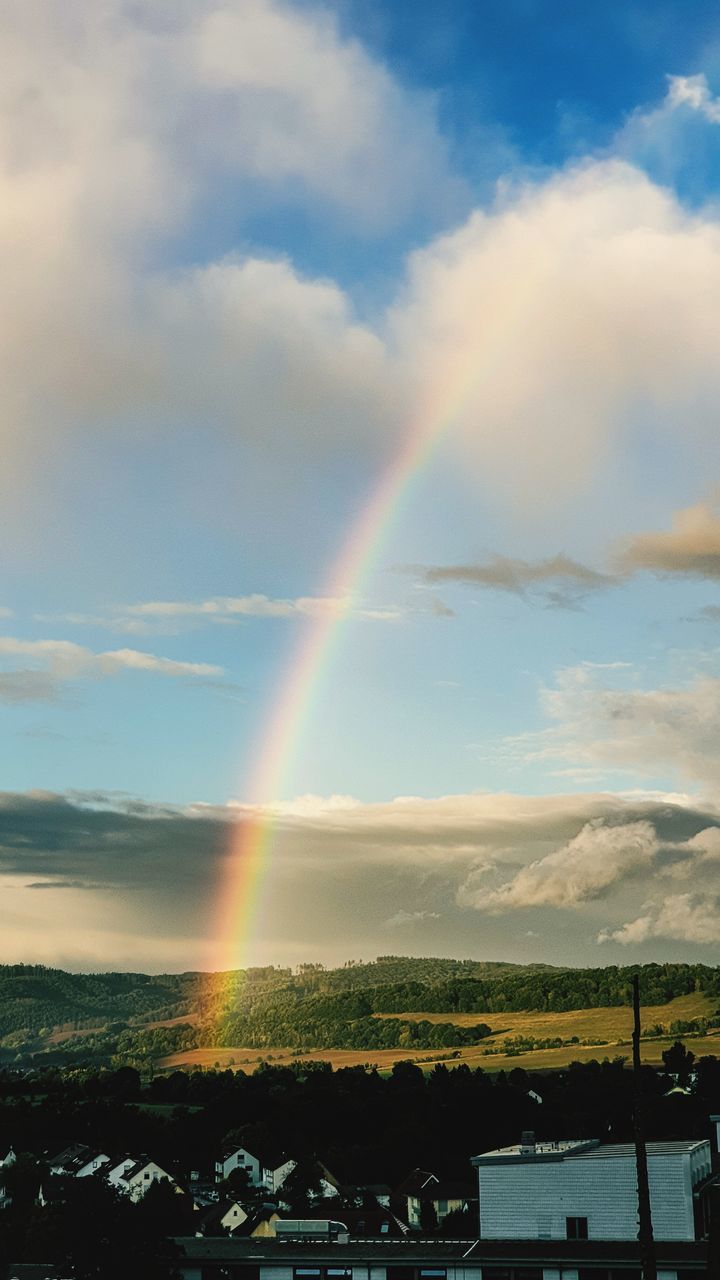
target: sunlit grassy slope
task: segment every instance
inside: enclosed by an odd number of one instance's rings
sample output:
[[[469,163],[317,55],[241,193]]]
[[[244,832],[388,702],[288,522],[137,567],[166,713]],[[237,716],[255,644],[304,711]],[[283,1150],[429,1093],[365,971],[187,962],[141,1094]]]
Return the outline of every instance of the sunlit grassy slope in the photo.
[[[496,1014],[409,1013],[377,1016],[469,1026],[484,1020],[492,1029],[492,1035],[480,1045],[460,1050],[454,1062],[463,1061],[492,1071],[518,1066],[531,1070],[557,1068],[576,1060],[630,1055],[632,1011],[624,1006],[551,1013],[530,1011]],[[334,1067],[359,1065],[369,1061],[386,1070],[394,1061],[411,1058],[427,1066],[438,1060],[447,1060],[447,1052],[433,1054],[430,1050],[324,1050],[301,1055],[279,1046],[273,1049],[221,1048],[211,1047],[185,1051],[162,1059],[158,1065],[166,1069],[216,1064],[252,1071],[260,1061],[269,1057],[278,1062],[290,1062],[316,1058],[331,1062]],[[644,1027],[711,1016],[717,1006],[717,999],[700,993],[677,997],[666,1004],[645,1007],[642,1014]],[[486,1049],[502,1049],[505,1041],[522,1036],[538,1039],[573,1038],[592,1041],[589,1045],[574,1044],[550,1049],[539,1049],[519,1054],[487,1054]],[[713,1053],[720,1057],[720,1034],[685,1038],[697,1057]],[[642,1058],[649,1063],[660,1063],[662,1051],[670,1045],[674,1037],[644,1039],[642,1046]]]

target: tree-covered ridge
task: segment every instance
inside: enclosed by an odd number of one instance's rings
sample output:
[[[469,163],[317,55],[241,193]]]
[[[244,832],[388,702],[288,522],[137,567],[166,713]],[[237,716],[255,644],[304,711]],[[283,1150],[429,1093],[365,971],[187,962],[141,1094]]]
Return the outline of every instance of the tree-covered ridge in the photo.
[[[74,974],[41,966],[0,965],[0,1037],[15,1031],[26,1031],[33,1034],[58,1027],[79,1028],[135,1019],[142,1021],[179,1016],[192,1011],[198,1000],[198,975],[149,975],[129,973]]]
[[[475,1044],[488,1033],[481,1014],[524,1011],[558,1012],[629,1004],[632,974],[640,971],[643,1003],[657,1006],[697,990],[720,1000],[720,969],[696,963],[574,969],[428,958],[382,957],[370,964],[351,963],[328,971],[321,965],[301,965],[295,970],[271,967],[218,974],[149,975],[128,973],[74,974],[38,966],[0,966],[0,1045],[18,1050],[26,1042],[39,1049],[57,1028],[122,1036],[122,1051],[130,1053],[133,1034],[143,1046],[138,1055],[145,1058],[154,1039],[166,1041],[172,1037],[150,1036],[142,1029],[151,1023],[188,1018],[181,1035],[186,1046],[193,1037],[199,1046],[212,1044],[319,1049],[437,1048]],[[376,1018],[377,1014],[423,1014],[448,1014],[447,1023]],[[453,1014],[478,1013],[477,1026],[461,1028],[453,1025]]]

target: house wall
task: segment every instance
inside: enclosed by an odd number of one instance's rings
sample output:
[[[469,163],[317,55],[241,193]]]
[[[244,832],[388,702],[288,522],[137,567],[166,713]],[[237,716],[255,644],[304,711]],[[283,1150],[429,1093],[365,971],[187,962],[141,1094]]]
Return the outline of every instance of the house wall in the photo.
[[[76,1176],[79,1178],[92,1175],[99,1168],[105,1164],[110,1164],[110,1158],[106,1155],[102,1154],[95,1157],[77,1171]]]
[[[487,1239],[566,1239],[566,1218],[570,1216],[587,1217],[589,1239],[632,1240],[637,1238],[637,1185],[634,1157],[594,1158],[588,1159],[570,1157],[562,1161],[479,1166],[480,1236]],[[691,1240],[695,1238],[693,1211],[690,1153],[649,1156],[648,1165],[654,1234],[657,1240]]]
[[[289,1160],[275,1169],[264,1169],[262,1180],[267,1189],[272,1192],[278,1191],[294,1168],[296,1163],[294,1160]]]
[[[133,1158],[128,1158],[117,1165],[106,1174],[108,1183],[113,1186],[120,1187],[125,1172],[132,1168],[136,1162]]]
[[[173,1182],[166,1172],[153,1162],[149,1162],[127,1185],[130,1198],[136,1202],[143,1197],[147,1190],[154,1182],[161,1181]],[[149,1177],[144,1176],[149,1173]]]
[[[432,1201],[437,1220],[440,1224],[448,1214],[463,1207],[464,1200],[450,1199],[441,1201]],[[407,1200],[408,1208],[408,1223],[410,1227],[418,1229],[421,1225],[421,1208],[422,1202],[419,1198],[409,1196]]]
[[[247,1220],[247,1214],[240,1205],[235,1204],[229,1208],[220,1220],[222,1226],[232,1231],[233,1230]]]
[[[216,1162],[216,1172],[222,1178],[227,1178],[235,1169],[240,1168],[247,1171],[252,1185],[257,1186],[262,1182],[260,1161],[243,1148],[230,1153],[226,1159]]]

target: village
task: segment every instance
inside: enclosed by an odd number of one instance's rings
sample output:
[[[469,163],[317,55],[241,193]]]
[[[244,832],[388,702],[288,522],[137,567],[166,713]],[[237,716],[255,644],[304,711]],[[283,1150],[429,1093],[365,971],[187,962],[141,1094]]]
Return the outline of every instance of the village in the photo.
[[[133,1204],[173,1202],[184,1231],[173,1236],[174,1268],[169,1274],[189,1280],[366,1280],[371,1271],[374,1280],[635,1280],[639,1277],[635,1148],[632,1143],[604,1143],[596,1139],[537,1140],[533,1131],[524,1131],[517,1143],[473,1156],[466,1181],[449,1181],[426,1169],[414,1168],[394,1188],[380,1182],[346,1186],[322,1162],[230,1143],[218,1150],[212,1169],[167,1168],[149,1154],[114,1155],[79,1142],[40,1153],[33,1163],[38,1184],[34,1202],[39,1210],[68,1205],[78,1187],[102,1186]],[[651,1142],[646,1147],[659,1280],[686,1280],[711,1273],[717,1259],[720,1200],[720,1115],[708,1116],[708,1138]],[[9,1148],[0,1161],[0,1210],[10,1210],[21,1164],[27,1173],[34,1159]],[[15,1263],[2,1274],[8,1280],[66,1280],[59,1264]]]

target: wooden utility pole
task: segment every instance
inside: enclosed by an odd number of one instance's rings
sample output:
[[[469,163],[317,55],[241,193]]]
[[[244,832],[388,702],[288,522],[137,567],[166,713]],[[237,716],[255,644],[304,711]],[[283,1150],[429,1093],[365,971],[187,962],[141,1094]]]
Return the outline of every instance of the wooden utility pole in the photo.
[[[634,1023],[632,1040],[633,1048],[633,1081],[634,1087],[633,1116],[637,1177],[640,1260],[643,1280],[657,1280],[657,1266],[653,1234],[644,1120],[644,1100],[642,1090],[640,1047],[641,1024],[640,1014],[639,977],[636,973],[633,977],[633,1003]]]

